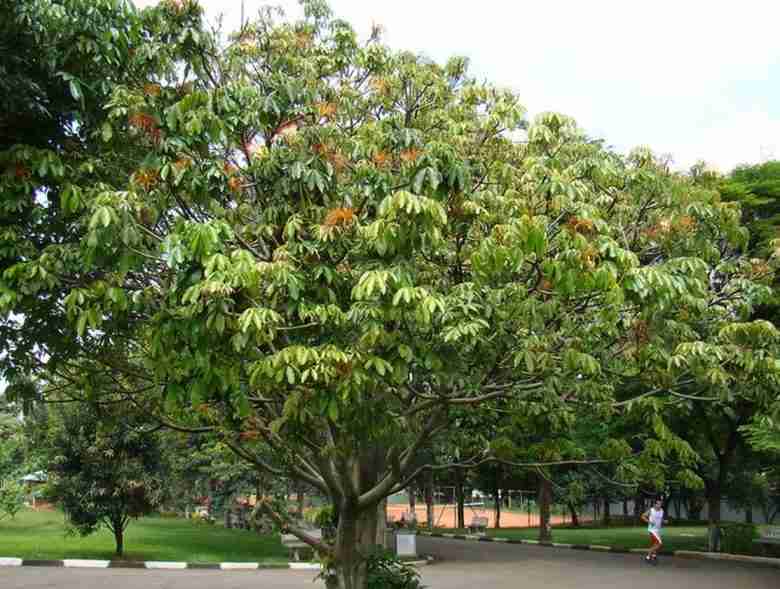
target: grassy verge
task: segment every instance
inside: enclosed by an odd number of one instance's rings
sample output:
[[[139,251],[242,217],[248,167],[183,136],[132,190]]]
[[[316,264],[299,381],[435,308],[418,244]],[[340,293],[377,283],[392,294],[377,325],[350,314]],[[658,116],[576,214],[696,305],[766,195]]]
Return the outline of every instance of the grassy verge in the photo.
[[[632,527],[598,528],[589,527],[585,528],[553,528],[553,541],[561,543],[613,546],[627,549],[640,548],[646,548],[649,544],[646,527]],[[664,550],[704,550],[706,543],[706,527],[702,526],[666,527],[663,532],[664,544]],[[538,536],[538,528],[504,528],[496,530],[492,529],[488,530],[488,535],[502,538],[536,540]],[[466,533],[462,530],[449,530],[441,529],[437,532],[452,533]]]
[[[151,517],[132,521],[126,531],[124,560],[186,561],[191,562],[254,562],[279,563],[288,561],[286,549],[282,547],[278,536],[262,536],[253,532],[193,523],[187,520]],[[63,559],[67,558],[114,559],[114,541],[111,533],[105,529],[85,538],[66,535],[63,513],[54,511],[38,512],[27,510],[10,519],[0,520],[0,556],[18,557],[30,559]]]

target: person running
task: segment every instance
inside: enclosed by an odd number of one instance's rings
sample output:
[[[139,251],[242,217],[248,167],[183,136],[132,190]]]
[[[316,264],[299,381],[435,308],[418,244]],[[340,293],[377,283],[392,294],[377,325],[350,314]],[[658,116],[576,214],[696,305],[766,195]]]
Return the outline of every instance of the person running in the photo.
[[[664,523],[664,512],[661,499],[657,499],[651,508],[641,516],[642,521],[648,523],[648,530],[651,540],[651,545],[645,558],[647,562],[654,564],[657,562],[657,554],[663,545],[661,533],[661,528]]]

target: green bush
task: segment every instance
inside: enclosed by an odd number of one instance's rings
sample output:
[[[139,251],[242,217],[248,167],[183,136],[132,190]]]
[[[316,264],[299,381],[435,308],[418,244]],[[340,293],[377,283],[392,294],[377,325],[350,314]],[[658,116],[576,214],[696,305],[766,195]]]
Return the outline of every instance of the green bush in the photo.
[[[413,567],[403,562],[390,551],[378,551],[367,557],[367,589],[423,589],[418,571]]]
[[[750,554],[754,551],[754,546],[753,540],[758,537],[758,531],[756,525],[745,523],[726,523],[721,525],[721,551],[726,553],[737,554]]]

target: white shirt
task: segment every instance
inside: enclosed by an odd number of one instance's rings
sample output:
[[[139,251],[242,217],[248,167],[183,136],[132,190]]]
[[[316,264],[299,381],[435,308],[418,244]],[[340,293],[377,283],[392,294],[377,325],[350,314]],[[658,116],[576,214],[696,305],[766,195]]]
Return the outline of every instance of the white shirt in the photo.
[[[654,507],[652,507],[649,512],[648,523],[648,531],[660,531],[663,523],[663,519],[664,513],[663,509],[657,509]]]

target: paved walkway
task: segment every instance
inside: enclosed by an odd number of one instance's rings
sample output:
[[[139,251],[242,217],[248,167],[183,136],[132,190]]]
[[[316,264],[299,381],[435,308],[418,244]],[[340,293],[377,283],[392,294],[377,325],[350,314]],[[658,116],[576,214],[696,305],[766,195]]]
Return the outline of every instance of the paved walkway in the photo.
[[[441,562],[421,569],[424,582],[431,589],[572,589],[649,589],[682,587],[693,589],[778,589],[780,582],[780,570],[734,564],[665,558],[656,569],[643,564],[639,555],[621,555],[520,545],[466,542],[462,541],[419,537],[420,551],[437,555]],[[119,569],[79,569],[16,567],[0,569],[0,588],[5,589],[206,589],[286,589],[323,588],[322,583],[313,584],[314,573],[283,570],[240,572],[203,571],[162,571]]]
[[[418,549],[424,553],[433,554],[441,561],[427,570],[425,576],[432,589],[464,589],[476,587],[502,589],[652,589],[665,588],[708,589],[778,589],[780,585],[780,570],[726,563],[691,560],[672,557],[662,558],[657,568],[646,565],[638,554],[621,554],[532,546],[418,537]],[[442,573],[441,582],[437,575],[438,570]]]

